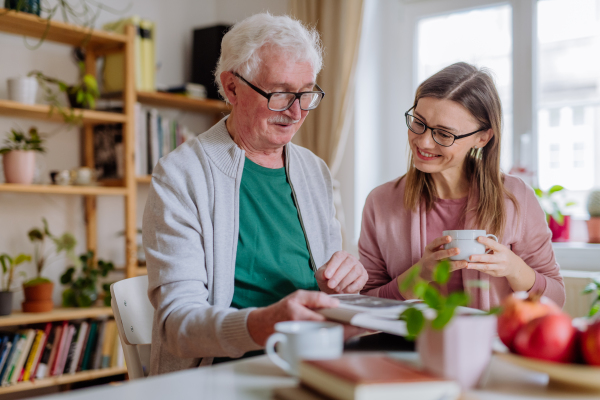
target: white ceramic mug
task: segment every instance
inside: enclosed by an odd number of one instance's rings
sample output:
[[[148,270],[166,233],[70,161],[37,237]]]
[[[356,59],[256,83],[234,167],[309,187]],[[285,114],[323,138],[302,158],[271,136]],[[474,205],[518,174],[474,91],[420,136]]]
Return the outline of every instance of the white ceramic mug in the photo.
[[[304,359],[333,359],[341,357],[343,350],[344,338],[342,325],[331,322],[303,321],[287,321],[275,324],[275,333],[268,338],[266,345],[266,353],[275,364],[291,375],[297,376],[300,361]],[[278,343],[278,352],[274,349]]]
[[[460,251],[459,255],[449,257],[453,261],[464,260],[469,261],[471,255],[486,254],[492,250],[486,250],[486,246],[478,242],[477,238],[482,236],[491,238],[498,242],[498,238],[492,234],[486,234],[486,230],[449,230],[447,231],[443,231],[443,236],[450,236],[453,240],[449,243],[444,245],[444,249],[458,248]]]
[[[21,77],[17,78],[11,78],[7,80],[8,92],[9,99],[15,101],[26,104],[35,104],[36,96],[38,88],[38,83],[35,77]]]
[[[75,170],[74,169],[75,180],[75,184],[78,185],[89,185],[93,183],[94,179],[94,170],[88,167],[81,167]]]

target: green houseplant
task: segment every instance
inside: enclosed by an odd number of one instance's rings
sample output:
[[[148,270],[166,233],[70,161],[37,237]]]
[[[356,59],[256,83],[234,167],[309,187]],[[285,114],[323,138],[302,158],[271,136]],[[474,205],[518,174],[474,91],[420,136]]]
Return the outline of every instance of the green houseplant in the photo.
[[[450,262],[444,259],[433,270],[433,284],[419,278],[419,267],[414,268],[408,276],[398,285],[402,292],[410,291],[423,302],[410,305],[399,317],[406,321],[408,338],[417,338],[417,347],[423,366],[434,374],[458,381],[464,390],[473,387],[483,373],[491,357],[493,339],[496,332],[496,315],[472,309],[469,313],[457,312],[459,308],[469,304],[469,295],[461,290],[444,295],[438,288],[447,285],[451,272]],[[469,282],[469,286],[476,286],[485,291],[485,285],[481,282]]]
[[[94,251],[88,250],[89,251],[79,256],[79,267],[71,266],[63,273],[60,279],[62,285],[68,286],[63,292],[62,297],[63,307],[89,307],[93,305],[98,298],[98,278],[107,276],[110,271],[114,270],[114,266],[112,262],[106,262],[98,259],[94,267]],[[109,291],[110,284],[105,283],[101,286],[104,292],[104,304],[110,307],[110,293],[106,295],[107,287]]]
[[[569,241],[570,220],[570,216],[564,214],[569,207],[571,207],[577,204],[572,201],[561,201],[560,196],[556,196],[566,189],[560,185],[555,185],[544,191],[539,188],[534,188],[535,193],[539,200],[540,204],[546,215],[549,227],[552,232],[552,241],[559,242]]]
[[[75,109],[91,109],[95,108],[95,104],[100,95],[96,78],[93,75],[85,73],[85,67],[83,62],[78,62],[80,73],[78,81],[74,85],[69,85],[63,81],[46,75],[41,72],[36,70],[29,72],[28,76],[32,76],[36,78],[44,94],[44,99],[50,106],[50,116],[55,111],[60,114],[65,122],[73,124],[77,124],[81,122],[82,114]],[[61,104],[60,97],[61,93],[65,93],[70,101],[71,108],[66,108]]]
[[[21,130],[16,129],[12,129],[4,141],[4,147],[0,148],[0,154],[3,155],[3,166],[6,183],[30,184],[33,182],[35,170],[35,152],[44,153],[46,149],[42,146],[44,141],[38,132],[37,128],[31,127],[27,133]]]
[[[11,289],[14,277],[14,271],[17,266],[25,262],[31,261],[31,255],[20,254],[13,258],[9,254],[4,253],[0,255],[0,263],[2,267],[3,280],[0,283],[0,316],[10,314],[12,310],[13,296]]]
[[[68,257],[74,258],[73,251],[76,245],[76,241],[73,235],[69,233],[65,233],[60,236],[56,236],[51,233],[46,219],[42,218],[43,228],[32,228],[28,233],[28,237],[34,245],[34,253],[33,258],[36,269],[36,277],[27,281],[23,285],[25,296],[23,307],[23,312],[43,312],[53,310],[52,294],[54,285],[52,281],[42,276],[43,269],[48,265],[50,258],[64,252]],[[49,244],[53,245],[54,249],[49,248]]]
[[[592,317],[596,315],[600,310],[600,277],[595,277],[593,281],[588,284],[583,291],[582,294],[592,294],[593,298],[588,317]]]

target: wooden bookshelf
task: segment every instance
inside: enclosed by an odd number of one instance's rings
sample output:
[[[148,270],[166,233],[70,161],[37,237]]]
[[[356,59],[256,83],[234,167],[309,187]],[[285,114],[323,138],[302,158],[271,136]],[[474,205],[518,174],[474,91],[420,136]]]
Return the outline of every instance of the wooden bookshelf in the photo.
[[[136,275],[138,276],[143,275],[147,275],[147,267],[143,266],[145,267],[137,267],[136,271]]]
[[[136,176],[136,181],[139,183],[151,183],[152,177],[151,175],[144,175],[142,176]]]
[[[30,105],[8,100],[0,99],[0,115],[18,118],[26,118],[47,120],[57,122],[63,122],[63,118],[55,109],[50,116],[50,106],[40,104]],[[74,115],[81,115],[83,124],[121,123],[126,122],[126,115],[124,114],[92,110],[85,110],[77,109]],[[0,27],[2,21],[0,16]]]
[[[0,185],[0,192],[30,193],[47,194],[85,195],[98,196],[123,196],[127,194],[127,189],[123,187],[93,186],[61,185],[33,184],[29,185],[19,184],[4,183]]]
[[[10,315],[6,316],[0,316],[0,327],[4,327],[60,321],[92,318],[96,318],[106,316],[112,316],[113,314],[111,307],[92,307],[88,308],[56,308],[49,312],[41,313],[26,313],[15,311]]]
[[[36,380],[33,382],[20,382],[10,386],[0,387],[0,396],[6,394],[47,387],[68,384],[95,379],[128,373],[126,367],[114,367],[95,370],[83,371],[72,374],[66,374],[59,376],[55,376]]]
[[[127,42],[128,39],[126,35],[96,30],[52,20],[49,27],[46,19],[31,14],[0,8],[0,32],[3,32],[35,38],[42,38],[47,28],[48,30],[45,40],[57,43],[80,47],[83,43],[98,50],[118,49],[122,49]]]
[[[209,99],[198,99],[175,94],[159,92],[137,92],[137,101],[141,103],[157,107],[173,108],[200,113],[209,113],[216,114],[223,113],[228,114],[231,110],[224,101]]]

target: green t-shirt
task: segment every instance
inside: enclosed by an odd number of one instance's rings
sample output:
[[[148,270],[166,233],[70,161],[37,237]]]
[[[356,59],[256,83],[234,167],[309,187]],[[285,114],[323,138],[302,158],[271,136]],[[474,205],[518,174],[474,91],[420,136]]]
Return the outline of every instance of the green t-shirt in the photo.
[[[251,307],[263,307],[274,303],[298,289],[319,290],[310,262],[310,258],[306,241],[285,169],[271,169],[263,167],[246,158],[240,187],[239,206],[239,234],[235,270],[235,283],[232,307],[240,309]]]

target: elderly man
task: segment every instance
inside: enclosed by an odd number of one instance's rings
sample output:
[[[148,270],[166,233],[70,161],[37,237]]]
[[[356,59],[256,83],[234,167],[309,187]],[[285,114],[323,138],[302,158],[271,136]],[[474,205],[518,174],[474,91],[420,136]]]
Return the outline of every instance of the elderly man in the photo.
[[[232,113],[207,131],[160,160],[153,173],[152,184],[144,214],[143,237],[149,276],[149,297],[155,309],[152,341],[151,374],[158,374],[212,363],[215,357],[237,358],[263,347],[276,322],[288,320],[323,320],[313,309],[337,306],[337,300],[323,293],[359,293],[367,279],[366,270],[353,256],[341,251],[341,234],[333,206],[331,176],[324,162],[306,149],[293,145],[291,140],[311,110],[318,106],[325,93],[314,82],[323,62],[318,33],[288,17],[257,14],[235,25],[223,38],[221,55],[215,75],[221,94],[232,106]]]

